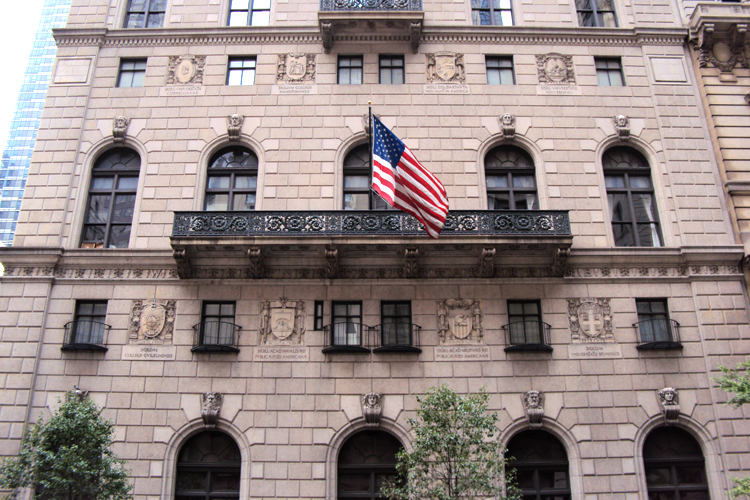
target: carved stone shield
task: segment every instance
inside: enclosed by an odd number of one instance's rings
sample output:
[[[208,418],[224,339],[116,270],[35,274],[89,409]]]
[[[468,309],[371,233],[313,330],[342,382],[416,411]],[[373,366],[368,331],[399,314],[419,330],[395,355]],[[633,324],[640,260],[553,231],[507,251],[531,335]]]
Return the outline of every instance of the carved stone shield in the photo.
[[[271,331],[273,335],[282,340],[287,338],[294,332],[294,326],[295,310],[292,308],[285,307],[283,308],[274,308],[270,310],[271,316]]]
[[[146,304],[141,313],[140,320],[140,327],[141,333],[144,338],[151,339],[158,337],[162,332],[166,323],[166,311],[163,305],[153,302]]]
[[[578,314],[580,328],[587,337],[594,338],[600,337],[603,331],[604,325],[604,316],[602,307],[598,303],[592,302],[585,302],[579,307]]]
[[[465,339],[471,335],[472,331],[472,319],[468,310],[461,310],[456,312],[456,314],[449,317],[449,322],[451,327],[451,331],[456,338]]]
[[[436,54],[435,60],[436,62],[436,73],[442,80],[447,81],[451,80],[456,74],[456,66],[455,55],[451,54]]]
[[[300,80],[305,77],[307,69],[307,57],[303,54],[296,55],[288,54],[286,58],[286,74],[290,80]]]

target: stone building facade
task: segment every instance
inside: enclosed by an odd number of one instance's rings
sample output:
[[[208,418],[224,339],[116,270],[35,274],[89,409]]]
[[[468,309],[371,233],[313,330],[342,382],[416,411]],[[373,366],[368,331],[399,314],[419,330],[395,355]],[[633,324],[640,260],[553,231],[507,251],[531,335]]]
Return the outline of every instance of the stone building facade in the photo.
[[[424,390],[445,383],[461,393],[486,389],[500,420],[500,444],[514,454],[528,498],[629,499],[691,493],[693,498],[724,499],[732,478],[750,469],[745,411],[728,408],[711,378],[750,353],[742,245],[724,194],[714,129],[709,125],[687,33],[695,2],[503,1],[485,8],[467,1],[183,1],[73,0],[66,28],[55,31],[58,54],[12,248],[1,249],[0,455],[17,454],[23,427],[53,409],[59,396],[77,386],[93,398],[117,427],[116,452],[128,461],[137,499],[206,498],[219,488],[230,498],[375,498],[379,478],[392,474],[394,448],[411,446],[407,420]],[[445,185],[452,209],[441,238],[433,241],[404,213],[386,210],[367,190],[367,104]]]

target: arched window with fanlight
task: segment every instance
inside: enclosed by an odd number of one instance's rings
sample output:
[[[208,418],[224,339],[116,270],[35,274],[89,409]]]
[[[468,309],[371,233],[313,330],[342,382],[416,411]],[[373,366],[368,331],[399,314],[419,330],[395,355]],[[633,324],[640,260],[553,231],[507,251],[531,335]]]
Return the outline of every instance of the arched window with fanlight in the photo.
[[[205,211],[248,211],[255,210],[258,168],[258,157],[254,152],[247,148],[240,146],[229,146],[218,151],[210,159],[208,169],[205,205]]]
[[[535,175],[535,167],[531,156],[520,147],[508,145],[496,147],[489,151],[485,157],[485,177],[489,210],[511,209],[522,210],[538,209],[539,205]]]
[[[239,448],[233,439],[225,433],[217,431],[205,431],[191,437],[183,446],[178,453],[175,495],[175,500],[239,499],[240,491],[241,456]]]
[[[643,450],[643,458],[649,499],[700,500],[710,500],[703,453],[699,444],[687,431],[673,426],[659,427],[650,432],[644,443]]]
[[[141,164],[141,157],[131,148],[120,147],[108,150],[99,156],[95,162],[92,170],[80,247],[85,248],[128,248],[130,237]]]
[[[566,450],[560,441],[553,435],[543,430],[526,430],[518,433],[507,443],[506,458],[510,459],[510,466],[516,470],[517,478],[517,484],[521,491],[524,500],[571,500],[568,459]]]
[[[632,148],[619,146],[606,150],[602,158],[609,209],[610,218],[616,246],[629,247],[659,247],[663,245],[650,168],[647,160],[642,154]]]
[[[343,167],[343,210],[352,210],[389,209],[389,205],[376,193],[370,190],[370,154],[368,145],[364,144],[354,148],[345,156]]]
[[[339,453],[338,464],[337,499],[342,500],[367,499],[371,500],[383,498],[379,491],[385,481],[393,481],[396,477],[396,453],[404,448],[397,438],[386,432],[378,430],[366,430],[357,433],[350,437],[343,445]]]

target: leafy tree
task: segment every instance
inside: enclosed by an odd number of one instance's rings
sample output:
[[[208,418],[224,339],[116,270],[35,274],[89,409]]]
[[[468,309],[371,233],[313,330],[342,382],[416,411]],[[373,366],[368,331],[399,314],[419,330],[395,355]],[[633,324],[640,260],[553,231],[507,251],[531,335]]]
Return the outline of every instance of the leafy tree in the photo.
[[[496,413],[488,414],[487,407],[489,396],[483,389],[477,394],[459,395],[447,386],[429,389],[423,398],[416,398],[421,407],[417,410],[417,419],[408,419],[414,435],[413,452],[402,450],[397,455],[398,480],[387,484],[380,491],[388,498],[403,500],[448,500],[499,497],[506,493],[509,498],[521,498],[513,484],[511,471],[497,442],[498,430],[496,426],[498,418]]]
[[[728,393],[735,394],[725,404],[738,408],[746,403],[750,402],[750,374],[747,373],[750,366],[750,361],[746,361],[738,364],[733,368],[721,366],[720,368],[724,375],[715,379],[719,388]],[[731,492],[731,496],[736,497],[743,495],[750,495],[750,477],[732,479],[736,485]]]
[[[124,468],[124,461],[116,457],[110,449],[113,441],[113,424],[101,416],[101,411],[93,401],[69,392],[60,406],[47,421],[41,419],[27,431],[23,438],[19,456],[4,460],[0,467],[0,487],[15,490],[9,498],[16,498],[20,488],[36,487],[36,498],[60,500],[120,500],[132,498],[130,491],[132,487],[127,480],[127,472]]]

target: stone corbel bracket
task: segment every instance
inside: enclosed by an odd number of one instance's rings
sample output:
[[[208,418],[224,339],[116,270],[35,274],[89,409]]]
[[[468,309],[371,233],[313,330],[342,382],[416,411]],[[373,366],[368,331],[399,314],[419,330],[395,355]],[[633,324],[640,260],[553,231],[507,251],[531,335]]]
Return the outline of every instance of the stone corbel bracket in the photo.
[[[657,393],[665,419],[666,423],[673,423],[677,422],[680,411],[678,392],[676,388],[666,387],[661,390]]]
[[[379,427],[382,415],[382,394],[372,392],[364,395],[361,399],[363,416],[367,427]]]
[[[422,21],[418,21],[410,23],[409,31],[412,53],[417,54],[421,38],[422,28]]]
[[[410,247],[405,249],[405,255],[404,276],[408,278],[414,278],[418,277],[419,272],[418,261],[419,252],[418,248],[414,247]]]
[[[175,249],[173,252],[173,258],[175,259],[177,266],[177,270],[178,276],[182,279],[186,279],[190,277],[191,273],[191,265],[190,260],[185,249]]]
[[[233,114],[227,117],[227,127],[228,139],[231,141],[238,141],[240,138],[241,131],[244,120],[244,116],[237,114]]]
[[[326,267],[325,271],[326,273],[326,278],[331,279],[338,277],[339,269],[338,250],[334,247],[329,247],[325,249]]]
[[[526,415],[529,422],[529,426],[532,428],[536,428],[541,427],[544,414],[543,403],[543,394],[539,391],[531,390],[524,393],[522,397],[524,403]]]
[[[321,22],[320,25],[321,35],[325,54],[330,54],[332,49],[333,41],[333,27],[331,22]]]
[[[515,128],[516,118],[512,113],[506,113],[499,117],[499,121],[501,128],[504,140],[509,141],[513,140],[515,135]]]
[[[567,265],[567,263],[570,253],[570,248],[557,248],[552,266],[552,274],[555,276],[564,276]]]
[[[116,116],[113,121],[113,131],[112,129],[113,142],[117,143],[121,143],[125,141],[127,131],[130,121],[130,119],[124,116]]]
[[[249,277],[255,279],[261,278],[263,275],[263,257],[261,249],[258,247],[252,247],[247,252],[247,256],[250,261]]]
[[[619,141],[628,141],[630,137],[630,122],[628,116],[621,114],[613,117],[613,121],[618,137]]]
[[[213,428],[216,426],[221,408],[223,397],[221,393],[216,392],[202,393],[202,405],[201,416],[207,428]]]
[[[495,262],[496,248],[483,248],[482,251],[480,266],[480,275],[484,278],[489,278],[494,276],[495,268]]]

